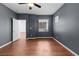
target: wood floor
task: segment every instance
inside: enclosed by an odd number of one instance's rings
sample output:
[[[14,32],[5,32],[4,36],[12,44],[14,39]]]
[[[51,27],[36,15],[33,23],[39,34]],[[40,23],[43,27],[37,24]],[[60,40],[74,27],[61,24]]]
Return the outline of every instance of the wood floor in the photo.
[[[20,39],[18,40],[13,43],[12,43],[5,47],[0,49],[0,55],[3,56],[74,56],[74,54],[73,54],[67,50],[54,40],[55,39],[49,38],[40,38],[36,39],[31,39],[33,40],[29,39],[30,40]]]

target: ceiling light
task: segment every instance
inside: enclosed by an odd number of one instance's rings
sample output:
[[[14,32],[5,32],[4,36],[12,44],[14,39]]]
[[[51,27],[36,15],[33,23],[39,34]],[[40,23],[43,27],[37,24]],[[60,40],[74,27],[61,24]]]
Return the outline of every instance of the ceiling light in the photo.
[[[34,6],[33,3],[28,3],[29,8],[30,7],[33,7]]]

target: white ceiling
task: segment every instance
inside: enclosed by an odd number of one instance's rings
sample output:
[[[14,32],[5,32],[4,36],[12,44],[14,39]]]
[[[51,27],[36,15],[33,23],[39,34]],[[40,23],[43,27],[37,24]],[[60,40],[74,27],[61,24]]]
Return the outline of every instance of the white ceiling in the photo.
[[[3,3],[3,5],[7,6],[7,7],[17,13],[26,13],[30,14],[43,15],[51,15],[55,13],[64,3],[37,3],[43,7],[40,8],[35,7],[37,6],[33,6],[32,10],[29,10],[29,8],[27,4],[21,5],[20,5],[17,3]]]

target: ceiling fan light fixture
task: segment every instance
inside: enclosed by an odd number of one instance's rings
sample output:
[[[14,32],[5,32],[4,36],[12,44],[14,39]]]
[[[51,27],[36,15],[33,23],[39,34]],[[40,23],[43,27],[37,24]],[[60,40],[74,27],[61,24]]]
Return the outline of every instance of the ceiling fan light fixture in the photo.
[[[33,3],[28,3],[29,8],[30,7],[33,7],[34,6]]]

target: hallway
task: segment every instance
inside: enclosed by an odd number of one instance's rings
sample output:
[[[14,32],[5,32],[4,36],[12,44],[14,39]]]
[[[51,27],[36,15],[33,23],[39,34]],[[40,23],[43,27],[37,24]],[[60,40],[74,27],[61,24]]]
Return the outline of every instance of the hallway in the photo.
[[[34,39],[30,40],[32,39],[27,40],[23,39],[20,39],[12,43],[5,47],[0,49],[0,55],[5,56],[10,56],[8,55],[13,56],[74,56],[74,55],[63,47],[53,39],[51,38],[36,38],[38,39]]]

